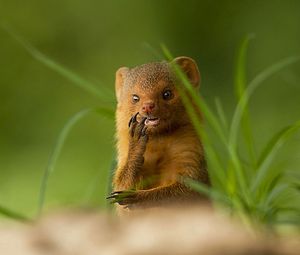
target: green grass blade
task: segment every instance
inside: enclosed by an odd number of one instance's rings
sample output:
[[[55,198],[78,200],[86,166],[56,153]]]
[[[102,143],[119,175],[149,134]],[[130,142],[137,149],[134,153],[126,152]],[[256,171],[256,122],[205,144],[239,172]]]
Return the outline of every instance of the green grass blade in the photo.
[[[289,217],[285,219],[282,219],[274,221],[274,223],[276,223],[278,225],[290,225],[294,227],[298,227],[299,229],[300,225],[300,218],[299,216],[294,218]]]
[[[180,95],[183,103],[190,118],[199,136],[200,137],[202,138],[207,135],[203,132],[203,127],[198,115],[195,110],[188,95],[184,89],[176,84],[175,84],[177,89],[178,89]],[[174,65],[171,66],[175,69],[175,74],[184,82],[189,89],[191,89],[191,85],[185,76],[182,72],[179,67],[174,64]],[[165,54],[167,58],[171,61],[173,58],[170,53],[165,46],[162,46]],[[193,90],[194,95],[196,91]],[[199,100],[199,98],[196,99]]]
[[[210,176],[216,178],[217,183],[224,183],[225,175],[225,169],[221,167],[222,165],[213,147],[204,130],[203,124],[199,117],[199,116],[195,109],[195,106],[192,102],[196,103],[196,107],[202,111],[208,123],[212,126],[214,130],[220,137],[224,144],[226,143],[225,133],[217,119],[212,112],[208,106],[191,84],[186,76],[178,66],[174,64],[172,67],[174,71],[177,76],[183,83],[184,87],[180,86],[176,86],[178,90],[184,105],[189,116],[193,124],[198,135],[202,141],[205,146],[206,155],[210,161],[214,166],[213,170],[210,172]],[[173,57],[165,46],[162,46],[165,55],[169,61],[173,61]]]
[[[95,85],[88,81],[84,79],[74,72],[59,64],[47,56],[42,53],[36,48],[23,38],[17,34],[14,30],[6,25],[2,24],[2,28],[6,31],[26,50],[32,57],[52,70],[58,73],[70,81],[76,86],[97,97],[104,103],[110,103],[114,102],[113,93],[104,86],[100,87]]]
[[[151,53],[151,55],[153,55],[156,59],[160,61],[160,60],[164,58],[162,54],[151,45],[147,42],[144,42],[142,45],[144,49]]]
[[[248,202],[249,197],[245,173],[243,168],[242,165],[241,159],[239,157],[237,153],[236,148],[229,144],[228,146],[229,156],[230,157],[229,161],[232,165],[232,167],[228,169],[228,174],[231,175],[232,179],[228,179],[229,182],[232,182],[238,184],[238,186],[232,186],[236,188],[232,190],[233,196],[237,190],[236,189],[239,188],[241,193],[245,196],[245,200],[247,200]]]
[[[241,121],[244,111],[247,106],[249,99],[257,87],[258,88],[265,80],[281,70],[282,69],[299,61],[300,57],[296,56],[298,57],[289,57],[280,61],[279,62],[274,64],[267,68],[259,74],[252,80],[240,99],[238,104],[235,110],[231,124],[229,138],[229,142],[235,149],[237,142],[237,138],[239,131]]]
[[[216,133],[220,138],[223,143],[226,144],[227,142],[226,136],[217,118],[213,113],[209,106],[207,105],[205,101],[201,96],[190,83],[190,82],[179,66],[178,66],[174,63],[172,66],[177,76],[182,82],[189,95],[198,108],[199,109],[201,109],[201,111],[204,115],[207,121]],[[166,57],[169,61],[170,61],[174,60],[170,52],[165,45],[161,45],[162,49]],[[191,104],[191,99],[187,98],[185,105],[190,104]],[[184,90],[181,91],[185,92]]]
[[[247,51],[248,49],[249,41],[254,38],[254,35],[248,35],[242,42],[238,52],[238,55],[236,63],[235,73],[234,78],[235,76],[235,91],[238,103],[245,91],[247,85],[246,70]],[[244,109],[244,113],[242,119],[242,125],[243,135],[249,154],[251,162],[254,167],[256,166],[256,154],[254,146],[253,136],[251,130],[251,122],[248,108],[248,104],[246,104]]]
[[[25,216],[11,210],[4,207],[0,205],[0,214],[1,214],[11,219],[19,221],[24,221],[24,222],[28,221],[32,221],[30,219]]]
[[[68,135],[75,124],[84,117],[89,114],[93,112],[100,114],[102,114],[102,116],[108,117],[110,118],[114,116],[114,114],[111,109],[105,108],[94,108],[90,109],[85,109],[77,113],[69,119],[61,131],[56,142],[50,157],[42,179],[39,195],[39,199],[38,212],[39,215],[41,213],[44,206],[47,188],[50,175],[53,171],[59,156],[61,154],[62,148]]]
[[[167,60],[172,61],[173,59],[173,57],[171,53],[167,47],[166,46],[166,45],[162,43],[161,46],[160,44],[163,53]]]
[[[89,114],[94,110],[90,109],[85,109],[77,113],[69,119],[61,131],[56,142],[50,157],[42,179],[39,196],[38,215],[41,213],[44,206],[47,188],[50,175],[53,171],[59,156],[61,154],[62,148],[69,133],[73,126],[80,120],[88,114]]]
[[[289,185],[285,183],[281,183],[283,184],[276,185],[269,193],[267,197],[264,202],[264,206],[267,208],[272,204],[277,197],[278,197],[284,192],[289,189],[290,189],[290,185]]]
[[[206,195],[214,200],[215,200],[224,204],[229,205],[227,206],[231,205],[231,201],[225,196],[221,193],[211,188],[204,184],[189,178],[187,179],[185,179],[184,182],[187,186],[196,191],[205,195]]]
[[[227,134],[228,130],[228,122],[225,114],[223,109],[224,109],[221,102],[219,98],[215,98],[215,102],[216,108],[220,122],[221,123],[223,128],[226,132]]]
[[[246,64],[249,41],[255,37],[253,34],[251,34],[246,36],[244,40],[242,42],[238,50],[237,58],[236,62],[235,73],[234,78],[235,76],[235,84],[234,82],[235,91],[237,98],[240,99],[244,92],[246,88],[247,83],[246,74]]]
[[[227,177],[226,176],[225,170],[222,166],[221,160],[220,159],[217,154],[215,149],[205,140],[203,142],[205,149],[205,155],[207,158],[210,165],[209,168],[209,175],[213,184],[217,184],[214,186],[218,187],[219,191],[226,192],[226,185],[223,184],[227,183],[225,181]]]
[[[274,167],[273,167],[271,172],[269,172],[268,177],[265,179],[264,184],[265,185],[261,186],[260,190],[256,192],[256,194],[255,202],[260,204],[264,204],[270,194],[277,186],[282,184],[283,176],[284,178],[283,168],[278,168],[278,166]],[[255,196],[255,193],[253,193],[254,194]]]
[[[258,170],[254,180],[252,184],[251,189],[252,192],[256,191],[263,182],[265,178],[268,173],[269,168],[272,162],[276,156],[279,149],[285,144],[289,137],[300,129],[300,121],[297,121],[297,122],[290,126],[286,127],[281,130],[274,136],[273,137],[267,145],[265,149],[264,149],[258,162]]]

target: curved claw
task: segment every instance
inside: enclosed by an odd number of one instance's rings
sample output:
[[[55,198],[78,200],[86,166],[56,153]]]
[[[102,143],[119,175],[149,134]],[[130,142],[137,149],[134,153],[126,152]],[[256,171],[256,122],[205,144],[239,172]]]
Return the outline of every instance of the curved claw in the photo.
[[[128,126],[130,127],[133,122],[134,124],[137,120],[137,117],[139,113],[138,111],[130,120]]]
[[[106,199],[116,198],[115,197],[115,196],[120,194],[124,192],[122,191],[113,191],[115,192],[111,192],[109,196],[106,197]]]
[[[143,117],[141,121],[142,124],[145,125],[145,121],[147,120],[147,117]]]
[[[107,199],[111,199],[113,200],[109,202],[112,204],[115,203],[119,203],[120,205],[127,204],[123,202],[124,199],[128,199],[129,198],[135,194],[135,191],[131,190],[126,190],[128,191],[117,191],[110,193],[110,195],[105,198]]]

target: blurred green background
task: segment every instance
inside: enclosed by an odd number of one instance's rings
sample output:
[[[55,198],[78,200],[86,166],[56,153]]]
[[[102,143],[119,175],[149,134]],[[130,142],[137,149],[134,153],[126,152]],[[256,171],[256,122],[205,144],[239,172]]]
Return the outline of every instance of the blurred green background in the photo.
[[[0,0],[0,22],[8,25],[46,55],[90,81],[113,90],[115,70],[122,66],[134,66],[158,59],[151,47],[159,52],[161,43],[165,43],[175,56],[185,55],[196,59],[202,74],[202,94],[213,107],[215,98],[219,97],[223,103],[226,114],[230,117],[235,103],[233,88],[233,75],[236,52],[241,40],[249,33],[253,33],[257,36],[250,44],[248,59],[248,80],[269,65],[287,56],[300,55],[300,1],[278,0],[251,1],[191,0],[148,1],[132,0],[123,1],[33,0],[22,1],[12,0]],[[0,28],[0,204],[26,215],[34,215],[37,207],[40,182],[50,154],[60,131],[69,118],[82,109],[102,105],[96,98],[75,86],[65,78],[37,61],[14,39],[4,30]],[[105,207],[105,195],[107,190],[109,169],[113,158],[114,136],[114,122],[94,114],[86,117],[75,126],[67,140],[54,172],[51,176],[47,193],[47,209],[65,206],[96,206]],[[259,88],[251,100],[252,123],[259,151],[270,136],[282,127],[300,118],[300,65],[297,64],[275,75]],[[296,135],[289,143],[278,160],[278,164],[285,164],[291,175],[299,176],[300,150],[300,135]]]

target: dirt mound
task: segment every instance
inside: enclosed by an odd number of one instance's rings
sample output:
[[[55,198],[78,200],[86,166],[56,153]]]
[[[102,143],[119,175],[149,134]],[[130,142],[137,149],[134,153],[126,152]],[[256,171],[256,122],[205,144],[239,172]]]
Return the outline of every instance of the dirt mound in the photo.
[[[167,209],[163,210],[153,210],[146,213],[138,213],[132,217],[128,217],[120,219],[104,213],[86,211],[64,212],[49,215],[30,225],[2,223],[0,227],[0,254],[15,255],[100,255],[116,255],[120,254],[130,255],[157,254],[161,255],[166,254],[175,255],[192,254],[217,255],[254,254],[276,254],[280,255],[297,254],[300,249],[300,241],[296,238],[287,240],[276,238],[270,238],[247,231],[237,223],[215,214],[210,209],[195,208],[182,210]]]

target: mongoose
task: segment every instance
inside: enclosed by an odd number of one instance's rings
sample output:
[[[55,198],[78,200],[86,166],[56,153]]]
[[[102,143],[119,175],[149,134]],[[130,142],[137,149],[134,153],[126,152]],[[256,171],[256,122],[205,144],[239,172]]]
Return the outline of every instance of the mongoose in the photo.
[[[116,122],[117,156],[117,166],[113,180],[113,192],[107,198],[118,205],[119,212],[140,208],[162,206],[170,202],[186,201],[201,196],[183,184],[182,177],[188,177],[206,184],[211,185],[206,167],[203,148],[201,143],[186,112],[175,85],[181,83],[172,70],[171,64],[165,61],[144,64],[131,69],[126,67],[119,68],[116,74],[115,90],[117,99]],[[200,75],[197,65],[193,59],[186,57],[179,57],[173,60],[187,76],[193,86],[198,89],[200,82]]]

